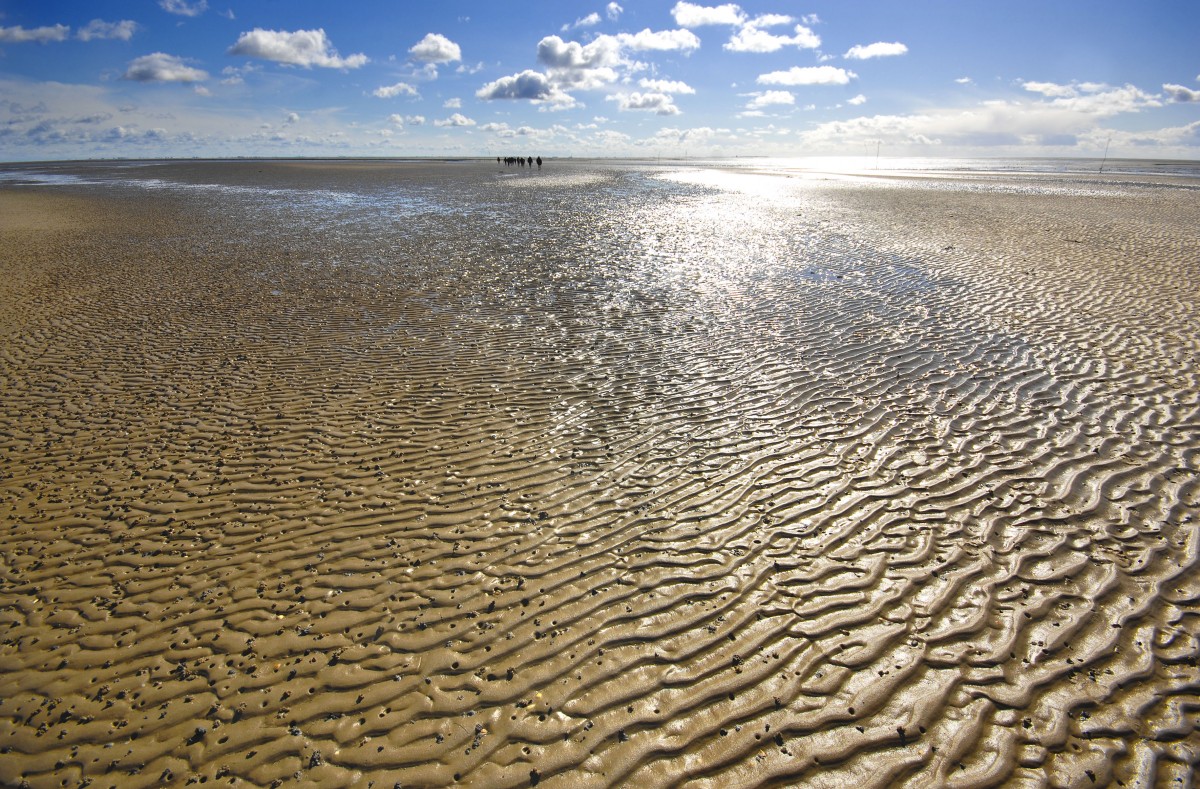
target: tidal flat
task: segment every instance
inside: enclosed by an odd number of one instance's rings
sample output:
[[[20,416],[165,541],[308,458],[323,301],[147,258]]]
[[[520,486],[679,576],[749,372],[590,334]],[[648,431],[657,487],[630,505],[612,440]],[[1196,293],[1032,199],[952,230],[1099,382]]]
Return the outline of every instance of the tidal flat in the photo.
[[[233,161],[4,165],[0,199],[0,783],[11,786],[773,786],[843,787],[1189,785],[1200,766],[1200,530],[1200,181],[1134,172],[823,172],[772,166],[550,161],[540,172],[482,162]]]

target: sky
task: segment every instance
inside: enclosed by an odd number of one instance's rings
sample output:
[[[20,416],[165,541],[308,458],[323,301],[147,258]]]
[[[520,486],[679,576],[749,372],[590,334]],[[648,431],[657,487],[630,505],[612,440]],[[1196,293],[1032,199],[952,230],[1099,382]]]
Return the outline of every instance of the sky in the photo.
[[[557,157],[908,156],[1077,156],[1200,159],[1200,3],[1193,0],[814,0],[749,0],[745,3],[615,0],[442,0],[436,3],[389,0],[0,0],[0,161],[108,158],[271,156],[533,156]]]

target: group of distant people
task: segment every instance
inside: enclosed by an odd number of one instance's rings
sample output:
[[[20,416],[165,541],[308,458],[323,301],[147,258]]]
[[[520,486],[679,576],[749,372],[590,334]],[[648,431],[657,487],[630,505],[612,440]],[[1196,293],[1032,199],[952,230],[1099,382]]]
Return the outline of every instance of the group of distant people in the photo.
[[[542,168],[543,159],[539,156],[535,159],[532,157],[497,157],[497,162],[505,164],[507,166],[517,165],[521,167],[528,166],[532,168],[536,162],[537,169]]]

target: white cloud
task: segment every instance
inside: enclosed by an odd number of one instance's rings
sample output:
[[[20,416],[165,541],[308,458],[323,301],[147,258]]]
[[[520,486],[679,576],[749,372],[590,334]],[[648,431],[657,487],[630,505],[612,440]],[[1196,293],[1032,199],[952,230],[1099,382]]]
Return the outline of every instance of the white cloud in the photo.
[[[1069,85],[1062,85],[1054,83],[1027,81],[1021,84],[1024,89],[1050,97],[1069,97],[1077,95],[1078,91],[1076,87]]]
[[[21,26],[7,27],[0,27],[0,43],[26,43],[30,42],[43,43],[64,41],[68,37],[70,29],[68,25],[56,24],[57,25],[27,29]]]
[[[629,94],[612,96],[607,97],[608,100],[616,101],[620,110],[625,111],[652,111],[660,115],[675,115],[681,112],[674,104],[672,97],[661,93],[644,93],[634,92]]]
[[[737,4],[725,4],[713,7],[707,7],[680,0],[670,11],[678,25],[687,28],[710,25],[742,25],[745,21],[746,15]]]
[[[549,36],[542,39],[537,46],[537,59],[549,68],[549,74],[544,76],[549,84],[557,89],[596,89],[610,84],[619,79],[614,67],[625,63],[620,52],[621,44],[616,37],[604,35],[597,38],[585,46],[575,42],[565,42],[557,36]]]
[[[859,106],[866,103],[867,99],[864,94],[859,94],[854,97],[847,100],[847,103],[853,106]]]
[[[76,32],[76,38],[83,41],[90,41],[96,39],[111,39],[129,41],[138,27],[137,23],[131,20],[127,20],[111,23],[98,19],[94,19]]]
[[[159,0],[159,5],[163,10],[173,14],[190,17],[196,17],[203,13],[207,8],[207,0],[197,0],[197,2],[189,3],[184,0]]]
[[[848,59],[867,59],[879,57],[904,55],[908,50],[907,46],[898,42],[877,42],[867,45],[856,45],[846,52],[844,57]]]
[[[609,20],[616,21],[624,10],[616,1],[612,2],[609,2],[606,7],[606,15]]]
[[[999,150],[1015,152],[1040,148],[1058,150],[1073,146],[1090,155],[1110,134],[1127,146],[1148,145],[1198,145],[1200,138],[1188,139],[1186,129],[1176,130],[1165,136],[1156,132],[1139,135],[1102,128],[1100,124],[1105,118],[1120,113],[1136,113],[1147,107],[1162,106],[1158,98],[1131,86],[1115,88],[1090,83],[1088,93],[1083,85],[1055,86],[1051,83],[1039,83],[1043,93],[1063,94],[1067,92],[1055,88],[1071,88],[1074,94],[1022,101],[989,101],[967,108],[942,108],[909,115],[875,116],[825,123],[799,134],[801,143],[814,150],[842,152],[878,141],[900,148],[938,144],[962,150]]]
[[[775,52],[786,46],[794,46],[805,49],[814,49],[821,45],[820,38],[808,28],[801,25],[795,26],[795,36],[774,35],[751,24],[738,30],[724,46],[726,50],[738,52],[765,53]]]
[[[488,84],[477,91],[476,96],[484,100],[505,99],[518,99],[545,100],[553,93],[554,88],[547,76],[539,72],[526,70],[516,75],[503,77]]]
[[[714,129],[710,127],[699,127],[687,129],[668,127],[657,131],[653,136],[645,140],[645,144],[657,145],[665,143],[683,144],[687,143],[698,144],[704,144],[716,136],[729,133],[729,129]]]
[[[602,129],[593,133],[592,137],[597,145],[610,150],[612,147],[628,143],[631,139],[629,135],[615,130]]]
[[[222,84],[233,85],[244,84],[244,75],[261,69],[255,63],[248,63],[240,67],[229,66],[222,69],[222,73],[226,77],[220,81]]]
[[[1184,126],[1178,127],[1171,127],[1145,132],[1132,133],[1126,132],[1117,132],[1112,134],[1113,139],[1117,140],[1119,144],[1137,147],[1148,148],[1152,150],[1167,146],[1173,146],[1181,150],[1187,150],[1187,158],[1195,158],[1195,152],[1200,146],[1200,121],[1196,121]]]
[[[1200,91],[1193,90],[1181,85],[1167,83],[1162,86],[1172,102],[1185,103],[1200,102]]]
[[[954,80],[957,84],[964,85],[970,85],[975,84],[971,77],[962,77]]]
[[[795,101],[794,95],[787,91],[777,91],[773,90],[760,93],[754,94],[752,99],[747,105],[747,110],[757,110],[770,105],[793,105]]]
[[[769,14],[762,14],[750,20],[746,25],[748,26],[762,28],[790,24],[795,21],[794,18],[788,15],[767,13]]]
[[[188,66],[178,57],[158,52],[134,59],[130,62],[122,79],[140,82],[178,82],[189,83],[202,81],[208,78],[207,72]]]
[[[820,24],[820,20],[817,14],[813,13],[801,17],[802,22],[807,25],[811,25]]]
[[[793,67],[786,71],[776,71],[761,75],[756,79],[759,84],[773,84],[794,86],[809,85],[844,85],[858,76],[853,72],[830,66],[817,66],[815,67]]]
[[[1116,88],[1085,83],[1079,87],[1086,90],[1085,95],[1055,98],[1050,104],[1054,107],[1097,117],[1109,117],[1128,112],[1137,112],[1145,108],[1162,106],[1162,102],[1157,97],[1131,85]]]
[[[338,56],[323,29],[289,31],[274,31],[256,28],[250,32],[242,33],[235,44],[228,50],[228,54],[254,57],[289,65],[295,65],[307,68],[314,66],[330,68],[357,68],[369,61],[364,54],[355,54],[345,58]]]
[[[300,121],[300,117],[299,113],[294,112],[290,112],[286,115],[284,123],[288,125],[294,124]]]
[[[609,68],[620,63],[620,43],[614,36],[600,36],[594,41],[585,46],[575,42],[567,42],[555,35],[543,37],[537,46],[537,60],[550,68],[575,70],[582,69]]]
[[[1105,84],[1088,82],[1065,84],[1026,81],[1021,85],[1028,91],[1038,93],[1053,100],[1036,106],[1047,106],[1100,117],[1107,117],[1126,112],[1137,112],[1144,108],[1163,106],[1158,98],[1131,85],[1115,88]]]
[[[401,95],[416,97],[420,96],[417,90],[411,83],[399,82],[389,86],[382,86],[373,91],[373,95],[380,98],[392,98]]]
[[[468,127],[476,125],[475,121],[459,113],[455,113],[447,118],[433,121],[434,126],[441,127]]]
[[[412,115],[404,116],[397,114],[393,114],[389,116],[388,120],[393,123],[400,126],[417,126],[424,125],[426,121],[425,117],[420,115]]]
[[[577,19],[574,23],[564,24],[561,29],[562,32],[566,32],[572,29],[594,26],[600,23],[601,19],[599,13],[593,12],[584,17]]]
[[[434,33],[427,33],[423,39],[409,49],[409,53],[413,60],[424,63],[438,64],[461,60],[461,47],[443,35]]]
[[[455,97],[446,100],[443,104],[443,108],[455,109],[459,109],[463,106],[460,98]]]
[[[574,100],[565,92],[571,90],[593,90],[605,88],[620,80],[624,71],[626,82],[645,65],[628,58],[624,53],[628,51],[690,51],[700,46],[700,40],[689,31],[681,29],[661,31],[646,29],[634,34],[600,35],[587,44],[564,40],[557,35],[545,36],[537,45],[537,60],[547,67],[547,73],[532,78],[527,71],[520,97],[527,97],[535,91],[559,109],[574,105]],[[511,92],[516,86],[499,82],[489,84],[485,90],[490,94]]]
[[[647,28],[635,34],[620,33],[616,37],[619,43],[623,46],[636,51],[646,51],[651,50],[660,51],[691,50],[699,48],[700,40],[690,31],[682,29],[658,31],[652,31]]]
[[[658,80],[643,78],[639,80],[639,86],[653,92],[668,93],[695,94],[695,89],[682,81]]]
[[[558,132],[567,131],[560,126],[555,126],[550,129],[539,129],[528,126],[522,126],[516,129],[511,128],[507,123],[499,122],[491,122],[478,127],[482,131],[493,133],[499,137],[506,139],[521,137],[533,139],[545,139],[553,137]]]
[[[547,75],[531,70],[525,70],[519,74],[503,77],[485,85],[476,92],[476,97],[487,100],[508,99],[523,99],[546,104],[558,109],[564,109],[575,106],[576,102],[570,95],[562,91]]]

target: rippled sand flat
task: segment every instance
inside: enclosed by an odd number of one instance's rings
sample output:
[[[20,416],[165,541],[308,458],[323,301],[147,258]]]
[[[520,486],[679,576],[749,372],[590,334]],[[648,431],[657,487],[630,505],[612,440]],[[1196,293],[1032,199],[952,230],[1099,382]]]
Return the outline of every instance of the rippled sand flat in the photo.
[[[340,786],[1147,786],[1190,785],[1200,761],[1200,573],[1197,566],[1200,445],[1200,194],[1190,182],[1135,176],[843,177],[727,169],[552,163],[539,174],[477,163],[248,163],[76,167],[77,183],[0,185],[0,784],[11,786],[303,785]]]

